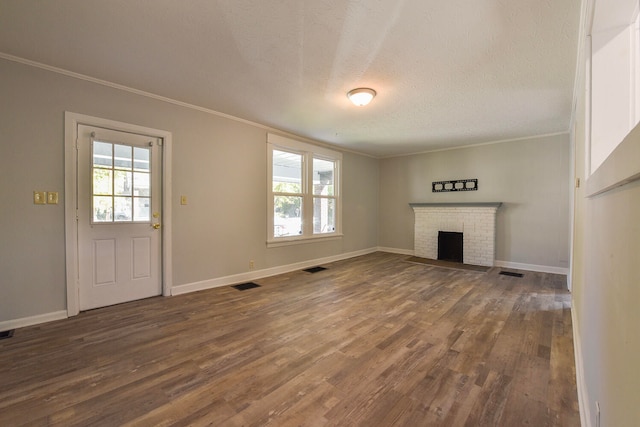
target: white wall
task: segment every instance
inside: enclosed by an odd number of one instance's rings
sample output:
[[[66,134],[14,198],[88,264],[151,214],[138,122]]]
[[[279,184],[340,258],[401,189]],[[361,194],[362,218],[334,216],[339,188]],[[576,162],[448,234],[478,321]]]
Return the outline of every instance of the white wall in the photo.
[[[177,286],[245,273],[249,271],[249,260],[253,260],[257,271],[285,265],[370,249],[377,247],[378,160],[346,152],[343,158],[343,240],[266,249],[266,129],[242,122],[40,69],[0,59],[0,198],[2,205],[0,212],[0,323],[66,310],[65,279],[64,190],[64,112],[69,111],[168,131],[173,133],[172,195],[173,229],[173,285]],[[33,205],[33,190],[60,192],[59,205]],[[179,205],[180,194],[188,196],[188,206]]]
[[[548,271],[562,271],[568,267],[569,251],[569,207],[570,155],[569,134],[564,134],[516,141],[409,156],[383,159],[380,166],[380,246],[408,250],[414,248],[413,236],[414,214],[408,203],[415,202],[504,202],[497,215],[496,261],[539,266]],[[431,182],[436,181],[475,178],[479,179],[477,191],[438,193],[432,193]]]
[[[640,125],[629,131],[628,123],[621,122],[606,137],[611,137],[614,149],[592,175],[588,161],[590,150],[589,139],[592,129],[589,122],[589,113],[594,106],[597,111],[613,110],[628,118],[629,109],[609,104],[614,100],[595,96],[588,100],[591,82],[587,81],[589,74],[585,72],[577,80],[576,91],[574,156],[575,160],[575,175],[583,184],[575,190],[572,266],[572,308],[578,389],[583,426],[636,426],[640,417],[640,371],[638,367],[638,355],[640,351],[640,311],[637,306],[640,299],[640,214]],[[621,30],[627,28],[633,20],[638,6],[635,0],[598,1],[594,4],[593,31],[600,32],[615,28]],[[602,73],[592,76],[599,87],[618,86],[617,75]],[[588,33],[590,0],[583,3],[584,33]],[[577,67],[588,70],[589,52],[587,48]]]

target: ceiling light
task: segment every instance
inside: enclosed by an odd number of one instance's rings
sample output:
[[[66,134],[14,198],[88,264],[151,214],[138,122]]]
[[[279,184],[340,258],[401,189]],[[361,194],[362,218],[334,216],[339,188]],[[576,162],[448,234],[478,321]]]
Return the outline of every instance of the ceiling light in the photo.
[[[372,89],[368,88],[357,88],[352,90],[347,93],[347,97],[351,100],[354,105],[359,106],[364,106],[368,104],[376,95],[376,91]]]

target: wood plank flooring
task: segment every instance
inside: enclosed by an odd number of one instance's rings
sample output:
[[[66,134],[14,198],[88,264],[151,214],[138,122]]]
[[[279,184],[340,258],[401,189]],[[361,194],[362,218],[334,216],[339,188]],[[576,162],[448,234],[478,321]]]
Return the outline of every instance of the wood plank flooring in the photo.
[[[244,291],[226,287],[173,297],[159,297],[86,312],[74,318],[16,330],[14,337],[0,341],[0,425],[133,426],[579,426],[570,307],[564,276],[525,272],[523,279],[500,275],[496,267],[485,273],[448,269],[406,262],[407,256],[380,252],[326,265],[328,270],[313,274],[300,271],[255,281],[262,287]]]

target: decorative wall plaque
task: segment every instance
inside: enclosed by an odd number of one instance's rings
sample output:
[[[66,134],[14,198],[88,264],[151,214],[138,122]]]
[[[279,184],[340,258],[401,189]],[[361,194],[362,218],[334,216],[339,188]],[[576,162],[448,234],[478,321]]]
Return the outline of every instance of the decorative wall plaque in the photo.
[[[465,191],[477,191],[478,187],[478,179],[461,179],[463,180],[440,181],[436,182],[432,182],[432,192],[442,192]]]

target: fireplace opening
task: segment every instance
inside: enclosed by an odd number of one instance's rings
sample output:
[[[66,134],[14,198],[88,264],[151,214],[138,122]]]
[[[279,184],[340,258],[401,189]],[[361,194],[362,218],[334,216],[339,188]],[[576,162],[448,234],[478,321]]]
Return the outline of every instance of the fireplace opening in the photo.
[[[459,232],[452,232],[438,231],[438,260],[450,261],[455,262],[463,263],[463,233]]]

